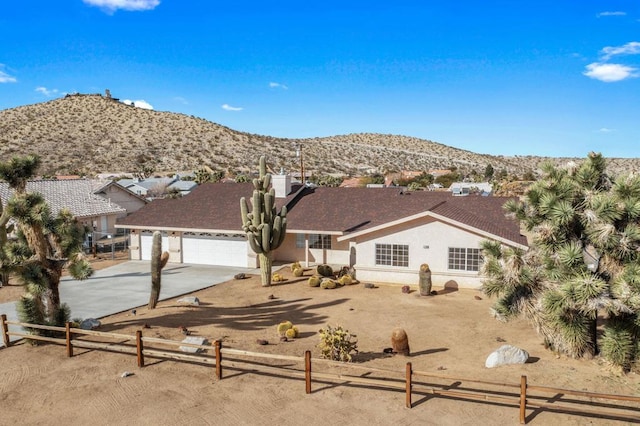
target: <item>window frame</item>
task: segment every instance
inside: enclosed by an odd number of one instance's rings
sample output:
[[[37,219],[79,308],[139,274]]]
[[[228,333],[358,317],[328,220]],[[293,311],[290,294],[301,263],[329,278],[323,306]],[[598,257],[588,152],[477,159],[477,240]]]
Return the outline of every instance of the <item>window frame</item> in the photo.
[[[305,242],[308,238],[309,242],[309,249],[315,249],[332,250],[332,239],[330,234],[296,234],[296,248],[305,248]]]
[[[409,244],[398,244],[376,243],[375,246],[375,266],[387,266],[409,268]]]
[[[483,262],[483,259],[481,249],[477,248],[453,247],[448,247],[448,251],[447,266],[448,270],[471,272],[479,272]]]

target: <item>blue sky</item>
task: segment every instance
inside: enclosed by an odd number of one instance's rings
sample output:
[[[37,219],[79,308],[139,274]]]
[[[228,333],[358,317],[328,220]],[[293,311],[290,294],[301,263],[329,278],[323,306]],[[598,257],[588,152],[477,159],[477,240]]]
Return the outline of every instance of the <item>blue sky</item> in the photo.
[[[133,102],[138,106],[198,116],[236,130],[280,137],[317,137],[351,133],[372,132],[413,136],[480,153],[509,155],[584,156],[590,151],[602,152],[606,157],[639,157],[640,127],[640,2],[611,0],[467,1],[354,1],[136,0],[12,0],[0,7],[0,109],[47,101],[71,93],[103,93],[107,87],[114,97]]]

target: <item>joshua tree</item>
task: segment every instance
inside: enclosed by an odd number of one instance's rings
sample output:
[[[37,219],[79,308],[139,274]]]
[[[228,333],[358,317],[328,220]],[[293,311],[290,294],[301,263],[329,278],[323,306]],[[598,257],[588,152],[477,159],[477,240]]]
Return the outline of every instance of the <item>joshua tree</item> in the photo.
[[[194,176],[194,181],[199,184],[207,182],[217,182],[221,180],[224,176],[224,172],[218,170],[214,170],[206,165],[198,169],[194,172],[195,178]]]
[[[48,206],[40,194],[26,192],[26,184],[40,164],[39,158],[34,156],[14,157],[10,162],[0,163],[0,178],[8,182],[14,193],[8,201],[3,215],[8,215],[16,224],[16,240],[3,242],[2,250],[5,261],[20,280],[25,287],[25,293],[18,305],[21,321],[34,323],[61,325],[68,319],[69,313],[68,308],[60,302],[59,285],[63,270],[66,266],[69,272],[74,278],[81,279],[87,278],[92,274],[92,269],[82,253],[82,243],[85,230],[67,210],[60,211],[56,218],[52,215]]]
[[[275,191],[271,186],[271,174],[267,172],[266,161],[264,155],[260,160],[260,177],[253,179],[254,190],[252,200],[252,211],[250,212],[245,197],[241,198],[240,203],[243,227],[248,239],[251,249],[258,254],[261,271],[262,286],[271,286],[272,251],[278,248],[284,239],[286,231],[286,206],[278,213],[275,205]]]
[[[154,231],[152,238],[151,269],[151,284],[152,284],[148,308],[154,310],[159,300],[161,288],[161,271],[169,260],[169,252],[162,252],[162,234],[158,231]]]
[[[599,154],[591,153],[579,167],[573,164],[561,169],[547,163],[543,168],[544,176],[529,188],[523,201],[511,201],[504,206],[534,237],[529,251],[504,248],[498,243],[484,242],[484,293],[499,297],[493,312],[500,320],[522,314],[531,320],[550,348],[574,357],[591,356],[602,350],[602,355],[615,364],[627,369],[638,358],[640,335],[640,176],[625,175],[612,182],[605,172],[605,159]],[[599,344],[597,322],[599,318],[604,322],[604,332]]]

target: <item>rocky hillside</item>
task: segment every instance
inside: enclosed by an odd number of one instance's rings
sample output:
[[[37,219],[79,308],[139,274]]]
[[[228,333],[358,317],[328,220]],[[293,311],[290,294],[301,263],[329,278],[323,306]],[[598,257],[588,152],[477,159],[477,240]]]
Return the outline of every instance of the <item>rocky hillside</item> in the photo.
[[[33,153],[39,155],[43,161],[42,174],[79,174],[93,176],[99,173],[135,172],[145,165],[162,174],[194,170],[204,165],[225,171],[232,175],[254,169],[259,155],[265,154],[274,170],[284,169],[298,172],[299,162],[295,155],[295,144],[302,144],[306,174],[339,173],[352,176],[375,172],[441,169],[454,166],[464,172],[474,170],[482,174],[489,163],[497,171],[502,169],[520,175],[530,170],[535,171],[543,160],[551,160],[560,163],[569,159],[528,156],[511,157],[483,155],[412,137],[376,134],[354,134],[321,138],[299,139],[286,139],[243,133],[193,116],[135,108],[101,95],[67,95],[66,97],[47,102],[0,111],[0,153],[3,157]],[[611,172],[640,170],[640,159],[609,159]]]

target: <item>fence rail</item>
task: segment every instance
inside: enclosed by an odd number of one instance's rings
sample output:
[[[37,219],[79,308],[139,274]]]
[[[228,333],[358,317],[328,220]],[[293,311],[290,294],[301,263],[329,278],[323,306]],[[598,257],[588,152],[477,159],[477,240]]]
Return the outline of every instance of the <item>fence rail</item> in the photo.
[[[357,384],[405,393],[405,404],[407,408],[413,408],[412,395],[430,395],[518,407],[520,424],[527,424],[527,409],[534,409],[619,420],[628,420],[640,422],[640,397],[629,395],[617,395],[530,385],[526,376],[521,376],[520,383],[506,383],[448,376],[421,371],[413,371],[411,362],[407,362],[404,371],[348,364],[322,359],[312,359],[308,349],[303,357],[262,353],[223,347],[221,341],[216,340],[210,345],[201,345],[151,337],[143,337],[140,329],[135,336],[124,334],[74,328],[68,323],[63,327],[44,326],[11,321],[3,313],[0,317],[0,330],[6,348],[11,345],[10,336],[53,343],[66,346],[67,357],[72,357],[74,348],[96,349],[136,355],[138,368],[145,367],[145,356],[156,358],[207,364],[215,367],[215,375],[218,380],[223,379],[223,365],[227,368],[273,373],[289,377],[304,378],[306,394],[311,394],[313,378],[317,382],[327,381]],[[192,354],[146,347],[148,345],[159,345],[171,348],[189,347],[204,351],[214,350],[213,354],[198,353]],[[52,332],[64,337],[41,336],[9,330],[9,326]],[[312,370],[312,363],[348,369],[350,374],[332,373]],[[273,361],[289,361],[303,366],[299,369],[280,365],[267,365],[258,359],[267,359]],[[78,337],[87,337],[117,340],[117,342],[86,340]],[[486,386],[484,388],[460,387],[462,383]],[[446,385],[425,382],[429,380],[450,382]],[[358,370],[365,371],[367,376],[356,375]],[[620,402],[633,403],[637,405],[625,405]],[[486,389],[490,387],[499,388],[500,390]],[[374,373],[381,377],[370,377]],[[242,358],[226,358],[230,356]]]

